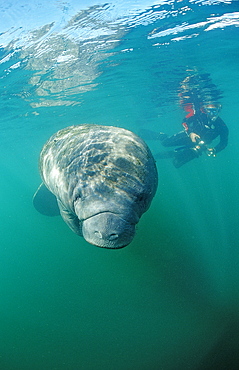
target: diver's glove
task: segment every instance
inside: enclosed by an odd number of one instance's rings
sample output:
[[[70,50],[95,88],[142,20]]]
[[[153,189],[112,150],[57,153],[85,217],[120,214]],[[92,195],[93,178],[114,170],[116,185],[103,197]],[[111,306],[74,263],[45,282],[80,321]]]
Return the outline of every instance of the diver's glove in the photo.
[[[207,155],[210,157],[216,157],[216,152],[215,148],[207,148]]]

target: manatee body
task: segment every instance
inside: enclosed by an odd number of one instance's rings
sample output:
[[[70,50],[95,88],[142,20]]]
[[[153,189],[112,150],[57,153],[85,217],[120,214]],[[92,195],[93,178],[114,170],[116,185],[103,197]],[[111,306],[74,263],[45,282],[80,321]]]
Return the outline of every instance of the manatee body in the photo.
[[[62,218],[73,231],[79,235],[84,237],[86,241],[96,246],[108,248],[122,248],[131,242],[135,233],[135,227],[143,213],[148,209],[157,189],[157,172],[155,162],[149,149],[143,140],[130,131],[117,127],[98,125],[85,124],[76,126],[71,126],[59,131],[48,140],[42,149],[39,163],[40,173],[45,185],[56,197]]]

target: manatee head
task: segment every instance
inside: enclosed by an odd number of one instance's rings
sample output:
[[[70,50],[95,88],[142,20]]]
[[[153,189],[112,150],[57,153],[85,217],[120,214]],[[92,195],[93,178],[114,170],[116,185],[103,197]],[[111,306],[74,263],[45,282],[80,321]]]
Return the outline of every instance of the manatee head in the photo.
[[[81,180],[71,188],[74,188],[72,195],[73,202],[72,211],[78,218],[81,226],[81,234],[87,242],[100,247],[116,249],[125,247],[133,240],[135,233],[135,227],[143,213],[148,209],[156,187],[155,172],[154,170],[152,178],[150,172],[151,168],[148,164],[147,172],[144,166],[135,165],[135,170],[131,163],[127,164],[126,160],[121,160],[120,164],[124,165],[124,171],[119,165],[119,159],[117,159],[117,166],[112,160],[102,169],[95,173],[87,174],[87,179]]]
[[[99,197],[99,195],[90,196],[85,199],[79,199],[76,201],[74,206],[76,215],[80,221],[82,235],[86,241],[99,247],[114,249],[122,248],[128,245],[133,240],[135,233],[135,226],[139,220],[137,213],[134,209],[132,201],[124,198],[117,194],[114,193],[110,196],[104,197]]]

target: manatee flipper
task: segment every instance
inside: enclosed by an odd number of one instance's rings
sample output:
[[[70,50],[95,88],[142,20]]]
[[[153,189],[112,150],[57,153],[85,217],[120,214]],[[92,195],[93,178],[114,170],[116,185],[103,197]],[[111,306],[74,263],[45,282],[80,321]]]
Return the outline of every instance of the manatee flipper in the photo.
[[[77,216],[73,214],[68,210],[64,206],[60,200],[58,199],[57,201],[60,213],[60,214],[67,225],[69,226],[72,231],[81,236],[82,236],[82,222],[80,222]]]
[[[51,193],[43,183],[38,187],[38,188],[33,197],[33,204],[36,210],[40,213],[47,216],[56,216],[60,215],[60,213],[59,209],[55,195]]]

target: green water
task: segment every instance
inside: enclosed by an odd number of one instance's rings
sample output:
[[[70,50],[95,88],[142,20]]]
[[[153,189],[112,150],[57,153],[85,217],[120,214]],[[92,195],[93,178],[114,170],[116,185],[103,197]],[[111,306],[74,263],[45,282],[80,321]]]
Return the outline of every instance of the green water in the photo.
[[[175,17],[127,29],[111,55],[106,51],[103,61],[96,63],[97,75],[88,91],[68,96],[67,88],[58,95],[50,94],[52,101],[70,100],[79,101],[79,105],[69,104],[41,106],[31,104],[50,97],[39,96],[35,88],[29,81],[34,72],[25,66],[6,74],[11,62],[2,63],[1,116],[0,198],[1,202],[0,303],[0,369],[7,370],[170,370],[237,369],[239,344],[238,325],[239,318],[238,167],[238,57],[238,24],[208,32],[201,31],[200,36],[177,42],[165,40],[160,47],[155,44],[161,40],[146,38],[155,28],[168,29],[191,18],[195,24],[211,17],[231,13],[237,14],[237,5],[231,2],[214,5],[183,1],[194,9],[193,16],[179,14]],[[37,213],[32,204],[32,197],[41,181],[38,172],[38,156],[44,142],[57,130],[71,124],[96,123],[119,126],[137,132],[144,127],[173,134],[179,130],[184,113],[178,104],[177,91],[187,65],[195,65],[204,72],[210,73],[213,81],[223,92],[221,117],[226,121],[230,131],[229,146],[215,158],[202,157],[176,170],[169,160],[158,161],[159,187],[151,206],[139,222],[135,239],[129,246],[121,250],[105,250],[92,246],[70,231],[60,217],[49,218]],[[163,149],[157,141],[148,141],[153,154]],[[24,57],[16,55],[14,63]],[[174,10],[172,1],[168,6]]]

